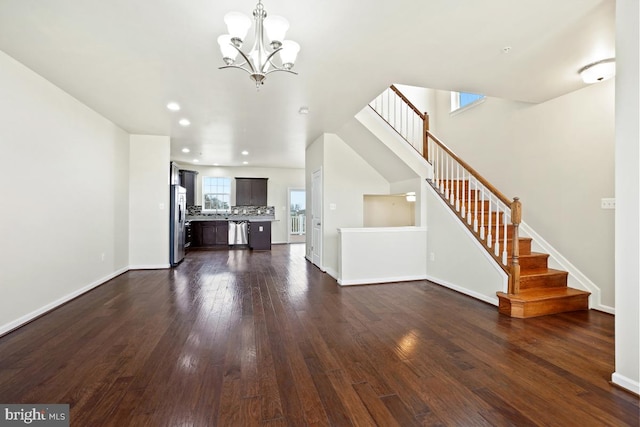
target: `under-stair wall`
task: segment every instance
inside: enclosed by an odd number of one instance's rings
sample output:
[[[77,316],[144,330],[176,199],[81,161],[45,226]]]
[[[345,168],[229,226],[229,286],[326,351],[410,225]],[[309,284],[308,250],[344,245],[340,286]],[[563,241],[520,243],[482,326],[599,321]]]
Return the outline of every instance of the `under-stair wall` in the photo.
[[[492,258],[456,215],[430,185],[425,184],[426,189],[427,225],[427,278],[433,282],[497,306],[499,302],[495,292],[507,292],[508,276]]]

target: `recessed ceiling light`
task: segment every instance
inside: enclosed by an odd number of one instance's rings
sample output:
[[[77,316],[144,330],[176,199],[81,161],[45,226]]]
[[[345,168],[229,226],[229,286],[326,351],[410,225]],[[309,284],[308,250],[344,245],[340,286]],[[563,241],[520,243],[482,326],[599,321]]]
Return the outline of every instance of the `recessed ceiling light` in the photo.
[[[200,161],[198,159],[194,159],[193,161],[194,163],[198,163]]]
[[[167,104],[167,108],[172,111],[178,111],[180,110],[180,106],[178,103],[174,102],[171,102]]]
[[[245,150],[241,152],[241,154],[246,156],[247,155],[250,153],[246,150]]]
[[[190,151],[190,149],[185,147],[185,148],[182,149],[182,152],[185,153],[189,153]]]
[[[188,119],[184,118],[179,120],[179,124],[182,126],[189,126],[191,123]]]
[[[213,163],[213,166],[219,166],[219,163]]]
[[[250,162],[247,161],[244,161],[243,164],[246,165]]]
[[[299,114],[300,114],[304,115],[309,114],[309,108],[304,106],[299,109]]]

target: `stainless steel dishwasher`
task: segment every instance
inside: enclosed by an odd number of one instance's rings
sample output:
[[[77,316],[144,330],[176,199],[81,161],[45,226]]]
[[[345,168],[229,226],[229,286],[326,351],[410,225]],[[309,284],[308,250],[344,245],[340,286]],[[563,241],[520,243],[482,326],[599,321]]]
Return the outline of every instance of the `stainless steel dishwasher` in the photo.
[[[228,243],[230,246],[235,245],[248,245],[248,226],[247,221],[229,221],[228,232]]]

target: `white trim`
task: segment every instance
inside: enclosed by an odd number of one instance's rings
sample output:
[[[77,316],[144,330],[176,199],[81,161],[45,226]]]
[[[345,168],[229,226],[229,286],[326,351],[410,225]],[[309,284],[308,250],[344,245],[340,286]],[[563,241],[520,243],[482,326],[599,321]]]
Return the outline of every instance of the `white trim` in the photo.
[[[403,282],[412,281],[427,280],[426,275],[420,275],[418,276],[410,276],[388,277],[380,278],[360,279],[356,279],[344,280],[338,279],[337,283],[342,286],[360,285],[373,284],[388,283]]]
[[[527,224],[523,221],[519,226],[523,234],[533,239],[532,246],[532,251],[543,252],[550,255],[550,268],[556,268],[569,272],[568,282],[568,286],[591,292],[591,295],[589,299],[590,307],[591,308],[611,314],[615,314],[615,308],[603,305],[601,301],[601,289],[568,260],[557,250],[537,233]]]
[[[163,269],[167,269],[171,268],[171,264],[159,264],[157,265],[135,265],[129,266],[129,270],[148,270]]]
[[[640,382],[636,381],[614,372],[612,375],[611,381],[615,384],[636,394],[636,395],[640,395]]]
[[[110,274],[94,282],[42,307],[15,320],[4,325],[0,326],[0,336],[5,334],[22,326],[56,308],[105,283],[122,274],[127,272],[129,268],[125,267]]]
[[[498,298],[489,297],[485,295],[468,289],[460,286],[449,283],[447,281],[427,275],[427,280],[436,284],[453,290],[466,295],[490,304],[496,306],[500,305],[499,304]]]
[[[338,233],[369,233],[400,232],[411,232],[422,231],[426,232],[428,228],[419,226],[400,226],[396,227],[374,227],[352,228],[338,228]]]

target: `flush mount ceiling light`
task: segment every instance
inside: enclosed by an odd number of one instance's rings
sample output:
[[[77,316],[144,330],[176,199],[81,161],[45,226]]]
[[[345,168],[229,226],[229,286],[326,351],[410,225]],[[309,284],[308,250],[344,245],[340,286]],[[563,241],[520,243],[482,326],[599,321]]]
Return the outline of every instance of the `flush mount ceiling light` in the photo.
[[[614,76],[616,71],[614,58],[609,58],[588,65],[580,69],[579,73],[585,83],[590,84],[606,80]]]
[[[219,36],[218,41],[223,59],[226,65],[219,68],[237,68],[247,72],[256,84],[256,88],[263,84],[267,75],[273,72],[281,71],[298,74],[291,70],[294,65],[300,47],[298,43],[284,39],[289,23],[285,18],[278,16],[268,16],[261,0],[259,0],[253,12],[255,24],[255,35],[253,47],[247,54],[241,50],[244,40],[251,25],[251,18],[239,12],[230,12],[225,15],[224,20],[230,34]],[[279,53],[281,66],[273,63],[276,53]],[[236,65],[235,59],[239,53],[245,61]],[[265,44],[265,36],[269,42],[268,48]]]
[[[180,110],[180,106],[178,103],[174,102],[169,102],[167,105],[167,109],[171,110],[172,111],[178,111]]]
[[[189,120],[185,118],[181,119],[180,118],[179,123],[180,125],[185,127],[190,125],[191,124]]]

